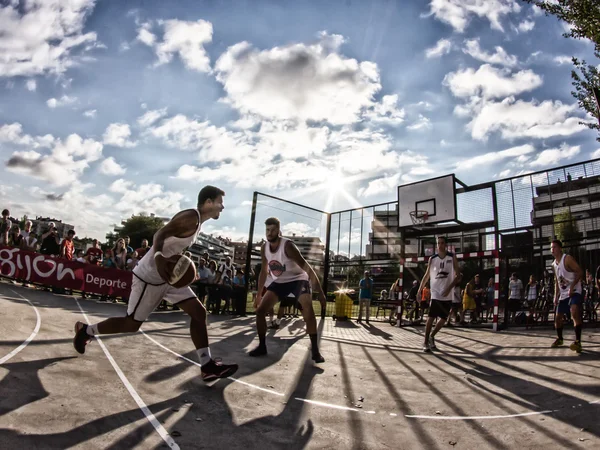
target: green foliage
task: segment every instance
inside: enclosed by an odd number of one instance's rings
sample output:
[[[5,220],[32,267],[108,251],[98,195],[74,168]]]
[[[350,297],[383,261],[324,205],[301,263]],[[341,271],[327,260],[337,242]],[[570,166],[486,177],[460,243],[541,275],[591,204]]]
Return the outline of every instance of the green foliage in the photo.
[[[27,215],[25,215],[20,219],[19,224],[19,226],[22,231],[25,227],[25,223],[29,220]]]
[[[122,229],[119,232],[119,237],[129,236],[131,240],[130,244],[134,249],[140,247],[142,239],[146,239],[149,241],[149,245],[152,245],[152,241],[154,234],[165,224],[161,218],[144,215],[136,215],[138,216],[133,216],[123,223]]]
[[[554,216],[554,233],[556,238],[562,241],[565,247],[569,247],[575,249],[578,245],[581,238],[581,233],[579,232],[577,224],[570,211],[567,210]]]
[[[600,0],[555,0],[551,1],[523,0],[527,3],[534,4],[542,9],[548,15],[552,15],[569,24],[569,30],[562,35],[568,38],[581,39],[589,39],[594,45],[594,53],[596,58],[600,59]],[[599,123],[583,123],[591,129],[596,129],[599,133],[598,141],[600,141],[600,106],[593,90],[600,90],[600,76],[598,70],[598,62],[589,64],[585,60],[580,61],[573,57],[574,69],[572,73],[573,85],[576,89],[571,93],[578,101],[580,107],[597,119]]]

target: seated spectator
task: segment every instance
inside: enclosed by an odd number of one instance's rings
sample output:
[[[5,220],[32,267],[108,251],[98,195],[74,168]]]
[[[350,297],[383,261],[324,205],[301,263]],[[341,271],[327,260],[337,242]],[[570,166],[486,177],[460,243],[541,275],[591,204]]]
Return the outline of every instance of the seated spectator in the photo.
[[[77,262],[84,264],[88,264],[88,260],[84,254],[83,250],[77,250],[76,255],[77,256],[75,260]]]
[[[238,315],[245,316],[246,314],[246,302],[245,277],[243,271],[240,269],[236,269],[236,274],[233,279],[233,286],[234,308],[234,313]]]
[[[24,237],[22,238],[27,238],[30,234],[32,231],[32,221],[28,220],[25,223],[25,227],[22,231],[21,229],[21,235]]]

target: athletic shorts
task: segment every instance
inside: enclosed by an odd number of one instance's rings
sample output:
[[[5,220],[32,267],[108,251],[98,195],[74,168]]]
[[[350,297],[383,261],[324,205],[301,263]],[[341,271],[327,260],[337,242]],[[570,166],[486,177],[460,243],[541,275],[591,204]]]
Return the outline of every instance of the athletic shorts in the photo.
[[[448,318],[452,304],[452,301],[445,301],[432,299],[430,305],[428,317],[438,318],[446,320]]]
[[[309,280],[298,280],[285,283],[281,283],[273,282],[267,287],[267,291],[273,292],[278,296],[282,306],[290,306],[299,305],[298,301],[301,295],[307,294],[312,295],[312,289]]]
[[[161,302],[165,300],[172,304],[176,304],[182,301],[192,298],[198,298],[189,286],[182,288],[175,288],[166,283],[155,285],[147,283],[134,274],[133,278],[127,311],[127,315],[136,321],[141,322],[145,321]]]
[[[559,300],[556,311],[558,313],[566,314],[570,312],[570,305],[577,305],[581,306],[583,302],[583,298],[581,294],[576,293],[572,296],[562,300]]]

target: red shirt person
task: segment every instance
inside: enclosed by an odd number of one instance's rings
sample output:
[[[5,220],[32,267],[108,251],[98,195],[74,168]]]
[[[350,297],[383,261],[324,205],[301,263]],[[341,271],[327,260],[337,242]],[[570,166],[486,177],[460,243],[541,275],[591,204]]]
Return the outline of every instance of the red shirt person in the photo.
[[[92,240],[92,246],[87,251],[85,256],[89,263],[95,265],[101,265],[103,256],[103,252],[99,246],[99,243],[97,239]]]
[[[60,256],[68,260],[73,260],[74,251],[74,247],[73,238],[75,235],[75,230],[69,230],[66,238],[62,242],[60,247],[61,251]]]
[[[147,239],[143,239],[141,243],[142,246],[136,250],[138,257],[139,260],[141,260],[149,250],[150,248],[148,245],[148,241]]]

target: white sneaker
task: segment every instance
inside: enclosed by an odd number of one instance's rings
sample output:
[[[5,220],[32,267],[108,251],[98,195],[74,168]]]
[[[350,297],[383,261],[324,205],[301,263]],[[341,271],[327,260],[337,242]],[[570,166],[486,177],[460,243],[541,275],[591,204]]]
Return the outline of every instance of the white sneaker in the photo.
[[[433,336],[430,336],[429,341],[429,345],[430,349],[434,350],[437,349],[435,342],[435,340]]]
[[[431,352],[430,344],[428,343],[426,343],[423,347],[422,351],[425,353],[427,353]]]

